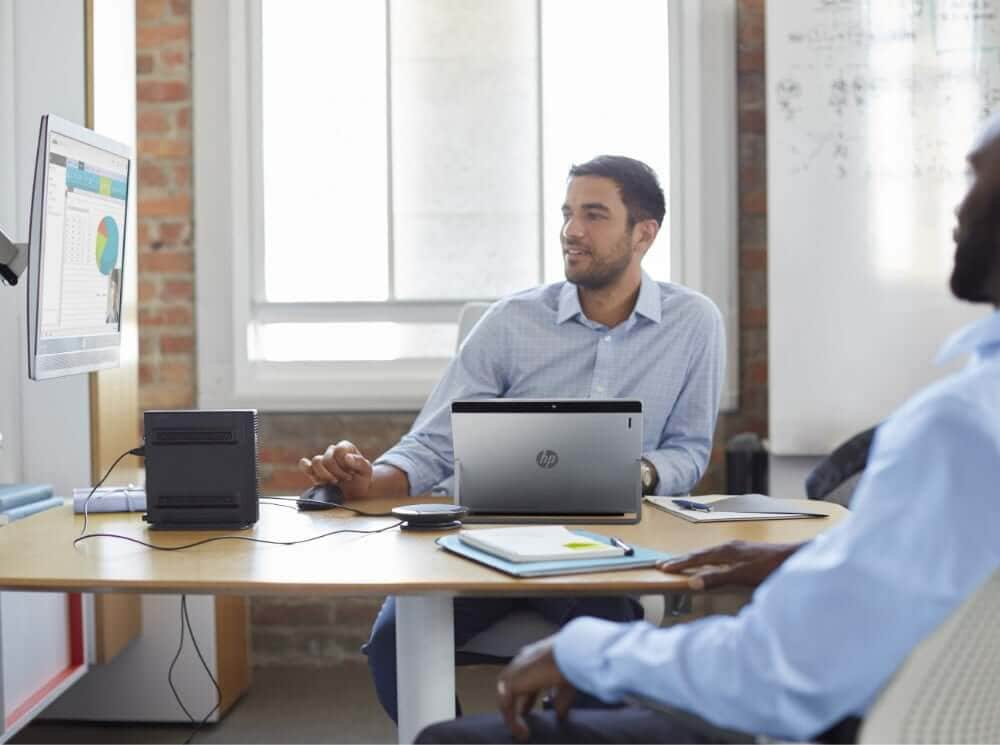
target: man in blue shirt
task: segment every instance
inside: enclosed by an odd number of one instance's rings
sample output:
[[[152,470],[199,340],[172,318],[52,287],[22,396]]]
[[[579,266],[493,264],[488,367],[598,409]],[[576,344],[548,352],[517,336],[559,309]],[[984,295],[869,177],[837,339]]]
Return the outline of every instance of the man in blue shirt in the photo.
[[[713,303],[700,294],[674,284],[655,282],[641,270],[641,261],[654,242],[665,213],[665,199],[654,172],[642,162],[619,156],[601,156],[570,170],[561,235],[566,281],[521,292],[496,302],[466,338],[407,435],[372,464],[347,440],[299,464],[315,483],[337,483],[347,499],[420,495],[453,474],[454,464],[449,410],[452,400],[482,398],[630,398],[643,400],[644,453],[642,462],[644,491],[662,494],[686,494],[701,477],[708,461],[721,388],[724,342],[721,315]],[[455,600],[455,639],[458,647],[519,606],[533,608],[558,625],[584,614],[627,621],[642,616],[638,604],[628,597],[531,599],[465,598]],[[376,620],[369,643],[365,646],[379,699],[390,715],[396,719],[395,602],[390,596]]]
[[[703,732],[643,707],[566,712],[577,689],[612,703],[632,695],[687,712],[727,730],[800,741],[814,738],[846,720],[863,717],[906,656],[1000,568],[1000,312],[995,312],[951,337],[942,350],[941,361],[972,353],[968,366],[916,395],[880,427],[848,518],[804,546],[729,545],[662,565],[667,573],[689,572],[692,590],[727,583],[758,585],[751,603],[737,617],[715,616],[661,630],[643,622],[623,624],[594,619],[576,619],[556,635],[525,648],[501,674],[496,690],[502,718],[478,717],[431,726],[422,733],[417,742],[502,742],[514,739],[542,742],[704,742]],[[1000,117],[994,119],[968,159],[976,178],[957,213],[956,250],[951,287],[957,298],[1000,306]],[[555,712],[530,713],[531,704],[542,692],[553,691]]]

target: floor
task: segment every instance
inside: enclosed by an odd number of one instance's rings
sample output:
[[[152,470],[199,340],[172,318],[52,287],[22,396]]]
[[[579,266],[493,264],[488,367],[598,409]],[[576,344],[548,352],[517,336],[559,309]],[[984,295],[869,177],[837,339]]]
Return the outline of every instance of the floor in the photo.
[[[194,738],[193,743],[396,743],[396,729],[377,703],[367,668],[363,663],[346,663],[332,668],[275,667],[255,669],[252,687],[220,723],[204,727]],[[183,743],[192,731],[192,726],[175,724],[140,724],[65,722],[35,720],[11,739],[10,743]],[[470,666],[457,669],[458,693],[465,713],[494,711],[494,684],[499,668],[494,666]]]

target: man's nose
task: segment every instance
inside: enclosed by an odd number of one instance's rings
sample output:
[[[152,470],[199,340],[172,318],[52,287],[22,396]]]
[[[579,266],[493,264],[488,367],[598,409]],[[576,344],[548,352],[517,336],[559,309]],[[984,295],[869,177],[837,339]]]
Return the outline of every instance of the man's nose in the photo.
[[[583,234],[581,222],[571,217],[567,217],[565,220],[562,231],[562,235],[568,239],[581,237]]]

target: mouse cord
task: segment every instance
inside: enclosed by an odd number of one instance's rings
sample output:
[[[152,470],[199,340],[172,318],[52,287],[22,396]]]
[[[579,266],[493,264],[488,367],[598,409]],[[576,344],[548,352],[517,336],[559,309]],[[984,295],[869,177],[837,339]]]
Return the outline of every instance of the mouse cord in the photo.
[[[374,513],[362,511],[339,503],[333,503],[322,500],[317,500],[300,497],[272,496],[266,499],[300,502],[310,504],[321,505],[333,509],[342,509],[364,517],[389,517],[393,516],[391,512]]]
[[[174,697],[178,704],[190,721],[196,725],[193,730],[185,741],[185,745],[189,745],[200,730],[221,706],[221,689],[202,653],[195,637],[188,613],[186,595],[181,595],[180,609],[181,613],[180,640],[178,648],[168,670],[167,680]],[[174,668],[184,648],[185,636],[185,627],[203,668],[214,686],[216,693],[216,703],[203,719],[197,721],[184,704],[173,682],[172,676]]]

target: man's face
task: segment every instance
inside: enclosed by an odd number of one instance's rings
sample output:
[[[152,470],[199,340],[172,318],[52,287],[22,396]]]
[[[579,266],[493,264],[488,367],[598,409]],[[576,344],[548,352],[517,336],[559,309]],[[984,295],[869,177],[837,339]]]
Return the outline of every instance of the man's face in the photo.
[[[968,193],[956,211],[958,222],[954,232],[956,247],[954,268],[950,281],[952,292],[960,299],[975,302],[998,301],[993,295],[997,288],[997,274],[1000,270],[1000,140],[994,140],[970,156],[969,161],[975,178]]]
[[[599,289],[615,283],[634,262],[640,261],[644,251],[636,251],[633,239],[634,228],[629,228],[627,210],[621,199],[616,182],[608,178],[592,176],[577,176],[570,181],[562,210],[563,220],[561,235],[566,280],[588,289]]]

